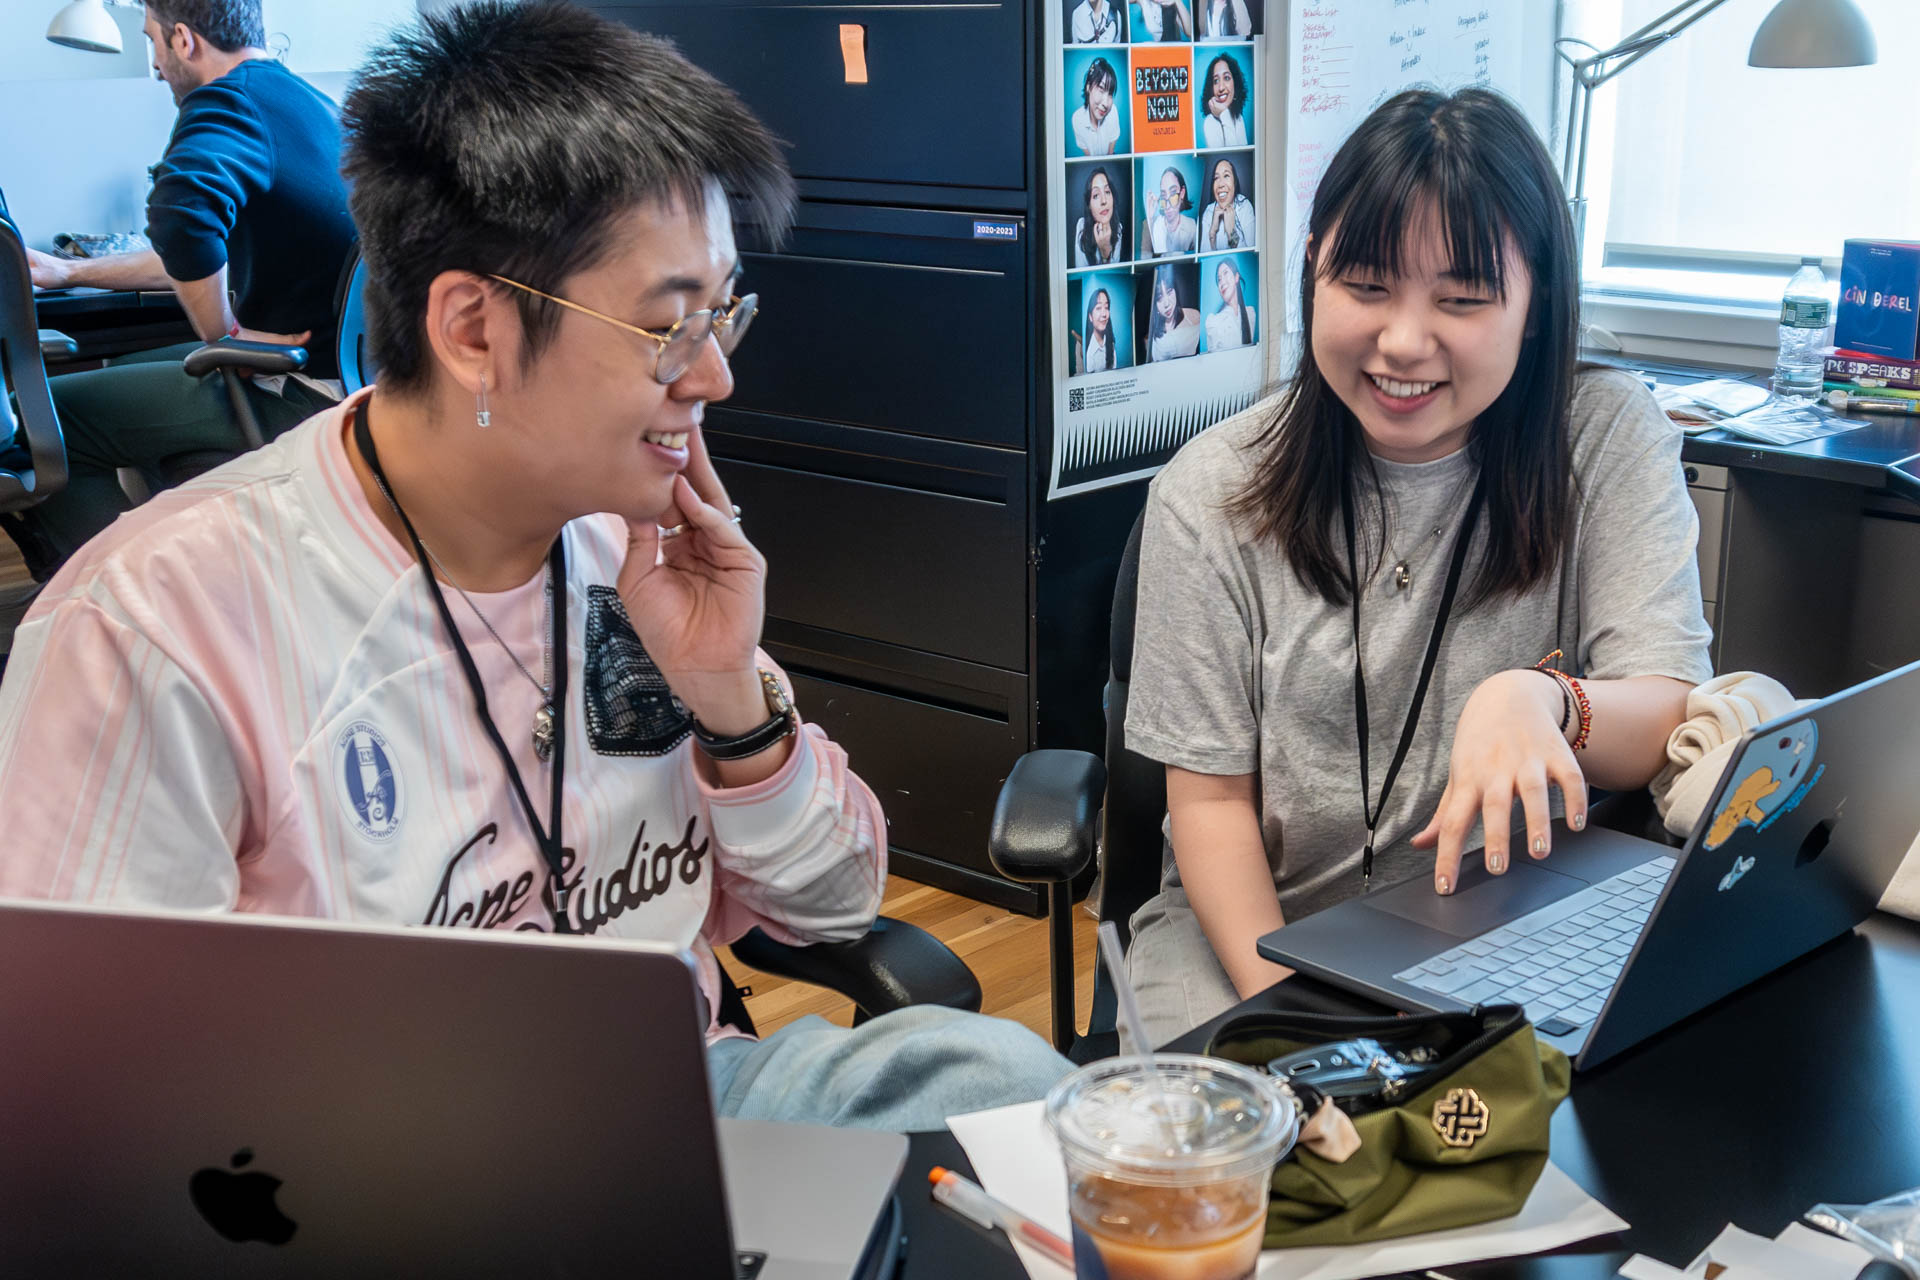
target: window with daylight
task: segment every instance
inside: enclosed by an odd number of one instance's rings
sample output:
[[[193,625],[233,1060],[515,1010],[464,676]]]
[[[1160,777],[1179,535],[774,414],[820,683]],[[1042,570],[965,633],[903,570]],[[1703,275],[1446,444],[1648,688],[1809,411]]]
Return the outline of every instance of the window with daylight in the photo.
[[[1747,66],[1748,44],[1777,0],[1731,0],[1596,92],[1589,150],[1585,273],[1591,289],[1620,298],[1777,306],[1783,283],[1804,255],[1820,255],[1833,275],[1848,237],[1920,238],[1920,164],[1915,163],[1911,127],[1914,65],[1920,50],[1920,4],[1912,0],[1854,0],[1873,27],[1880,59],[1874,66],[1829,69],[1766,69]],[[1606,47],[1674,7],[1671,0],[1568,0],[1561,33]]]

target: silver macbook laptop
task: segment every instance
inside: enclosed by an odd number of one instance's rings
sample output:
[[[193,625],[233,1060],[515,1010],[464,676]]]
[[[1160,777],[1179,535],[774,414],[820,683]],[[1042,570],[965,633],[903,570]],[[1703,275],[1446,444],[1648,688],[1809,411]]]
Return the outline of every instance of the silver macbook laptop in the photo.
[[[1258,944],[1261,955],[1400,1009],[1446,1011],[1504,1002],[1523,1005],[1539,1033],[1589,1068],[1859,925],[1874,909],[1920,829],[1920,787],[1914,786],[1911,742],[1920,717],[1919,662],[1808,706],[1745,734],[1691,836],[1680,850],[1596,827],[1576,833],[1557,823],[1550,857],[1541,862],[1520,855],[1504,876],[1491,876],[1471,854],[1453,896],[1438,896],[1426,876],[1356,898],[1267,934]]]
[[[189,1275],[211,1277],[383,1275],[696,1277],[702,1280],[850,1280],[898,1241],[875,1234],[907,1151],[903,1136],[714,1120],[689,955],[644,944],[264,919],[112,912],[72,906],[0,902],[0,1234],[9,1276]]]

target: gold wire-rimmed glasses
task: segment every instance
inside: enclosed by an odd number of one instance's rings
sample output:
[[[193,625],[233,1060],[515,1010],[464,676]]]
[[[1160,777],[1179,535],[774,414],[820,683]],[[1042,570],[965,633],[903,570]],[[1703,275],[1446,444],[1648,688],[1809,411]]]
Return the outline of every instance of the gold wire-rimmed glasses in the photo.
[[[730,297],[726,308],[710,308],[688,314],[664,331],[646,329],[569,300],[542,291],[500,275],[490,273],[488,278],[647,338],[658,344],[652,378],[661,385],[672,385],[693,365],[709,336],[714,338],[724,356],[731,356],[746,333],[757,310],[758,294]]]

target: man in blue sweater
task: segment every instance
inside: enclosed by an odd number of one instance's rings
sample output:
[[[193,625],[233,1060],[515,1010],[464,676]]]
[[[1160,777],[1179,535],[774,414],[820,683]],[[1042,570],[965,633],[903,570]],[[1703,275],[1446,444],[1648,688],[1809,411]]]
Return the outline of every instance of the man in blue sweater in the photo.
[[[148,0],[145,25],[157,77],[168,85],[180,110],[165,154],[155,171],[148,207],[150,250],[97,259],[65,260],[30,251],[35,285],[173,290],[203,341],[229,336],[309,345],[308,377],[255,380],[247,389],[263,433],[270,439],[333,401],[337,284],[355,234],[339,169],[340,137],[335,104],[267,53],[259,0]],[[44,577],[129,505],[114,474],[120,466],[150,470],[172,458],[241,448],[219,378],[189,379],[178,361],[194,344],[126,357],[106,369],[56,378],[52,386],[69,453],[68,488],[25,513],[13,530],[37,576]]]

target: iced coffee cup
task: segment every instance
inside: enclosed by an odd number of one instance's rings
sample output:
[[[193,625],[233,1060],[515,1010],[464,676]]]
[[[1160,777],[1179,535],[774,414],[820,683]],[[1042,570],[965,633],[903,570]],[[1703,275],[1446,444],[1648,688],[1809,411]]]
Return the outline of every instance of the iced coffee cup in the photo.
[[[1192,1055],[1160,1054],[1154,1058],[1161,1094],[1157,1097],[1132,1059],[1106,1060],[1072,1072],[1049,1092],[1046,1117],[1061,1146],[1067,1173],[1077,1272],[1081,1280],[1244,1280],[1255,1272],[1265,1228],[1269,1183],[1273,1165],[1289,1150],[1298,1129],[1295,1106],[1260,1073],[1229,1062]]]

